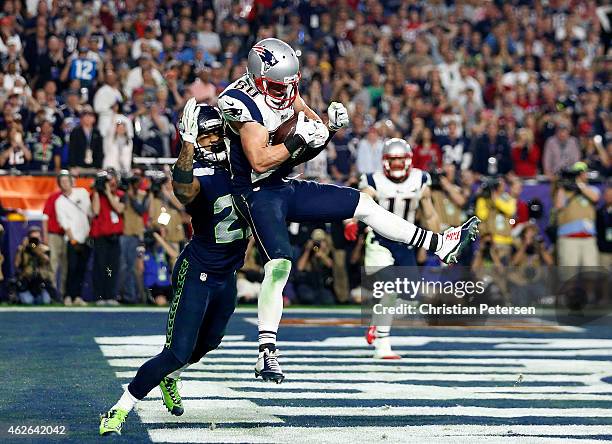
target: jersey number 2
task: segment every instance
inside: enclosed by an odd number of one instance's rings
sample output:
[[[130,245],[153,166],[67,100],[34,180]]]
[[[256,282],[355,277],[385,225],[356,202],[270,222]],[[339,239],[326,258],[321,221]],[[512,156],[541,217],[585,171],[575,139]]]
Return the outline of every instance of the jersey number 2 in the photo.
[[[232,229],[230,228],[233,223],[237,221],[238,217],[233,206],[231,196],[230,194],[219,197],[214,204],[214,214],[216,215],[222,213],[226,208],[230,208],[229,214],[216,224],[214,230],[216,243],[229,243],[244,238],[244,232],[242,228]]]

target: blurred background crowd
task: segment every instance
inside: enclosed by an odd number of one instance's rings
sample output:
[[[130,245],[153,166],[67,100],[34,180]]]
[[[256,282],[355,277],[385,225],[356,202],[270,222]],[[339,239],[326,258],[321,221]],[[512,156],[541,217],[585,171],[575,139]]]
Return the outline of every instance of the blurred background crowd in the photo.
[[[413,166],[431,172],[434,204],[444,226],[460,224],[471,213],[483,219],[481,245],[463,260],[466,265],[499,267],[529,263],[609,266],[612,262],[612,191],[609,180],[612,163],[611,2],[568,0],[459,1],[363,0],[198,0],[189,2],[173,0],[121,1],[5,0],[0,15],[0,168],[7,174],[56,175],[59,191],[48,197],[45,213],[49,217],[45,231],[31,228],[15,256],[16,279],[4,285],[4,295],[25,303],[59,301],[82,304],[84,299],[104,304],[151,302],[162,304],[170,298],[169,277],[174,259],[190,235],[189,218],[172,193],[167,167],[180,145],[176,129],[177,118],[188,97],[215,105],[217,94],[245,72],[245,58],[252,44],[265,37],[279,37],[300,52],[302,67],[300,91],[306,102],[323,117],[331,100],[343,102],[350,111],[352,127],[340,131],[322,154],[298,170],[305,177],[357,187],[360,175],[382,170],[382,144],[389,137],[404,137],[414,149]],[[364,227],[354,241],[345,239],[342,225],[289,225],[295,248],[295,274],[286,291],[286,303],[345,303],[358,300],[359,267],[363,259]],[[243,300],[256,300],[263,269],[255,248],[249,250],[238,291]],[[96,175],[92,189],[73,187],[73,177]],[[545,183],[545,194],[527,199],[525,188]]]

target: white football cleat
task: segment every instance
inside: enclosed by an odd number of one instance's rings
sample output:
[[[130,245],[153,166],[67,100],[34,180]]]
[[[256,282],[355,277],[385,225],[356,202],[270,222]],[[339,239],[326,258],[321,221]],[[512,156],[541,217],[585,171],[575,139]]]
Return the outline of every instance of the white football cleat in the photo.
[[[390,337],[386,336],[388,337],[378,338],[374,339],[375,352],[373,357],[376,359],[391,360],[396,360],[401,359],[401,356],[392,351],[390,343]]]
[[[448,264],[457,263],[459,257],[462,252],[471,242],[475,240],[478,233],[478,225],[481,221],[475,216],[473,216],[462,225],[458,227],[453,227],[449,228],[442,233],[442,244],[435,253],[444,263]]]

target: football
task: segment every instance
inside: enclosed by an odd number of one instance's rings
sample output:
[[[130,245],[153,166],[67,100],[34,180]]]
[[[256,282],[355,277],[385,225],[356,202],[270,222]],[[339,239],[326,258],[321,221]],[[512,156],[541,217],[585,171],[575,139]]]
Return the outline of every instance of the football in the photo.
[[[281,124],[274,132],[271,139],[271,145],[277,145],[283,143],[289,137],[294,134],[297,125],[298,115],[294,114],[291,118]]]

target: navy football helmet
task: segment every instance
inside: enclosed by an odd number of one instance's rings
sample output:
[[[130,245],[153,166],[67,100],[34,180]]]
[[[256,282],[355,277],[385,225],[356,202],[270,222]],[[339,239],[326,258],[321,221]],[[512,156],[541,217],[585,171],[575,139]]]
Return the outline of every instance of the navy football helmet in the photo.
[[[215,107],[205,104],[201,104],[196,108],[198,127],[198,134],[195,146],[194,159],[198,161],[213,162],[220,162],[226,160],[227,157],[225,152],[226,148],[224,138],[224,123],[220,111]]]

